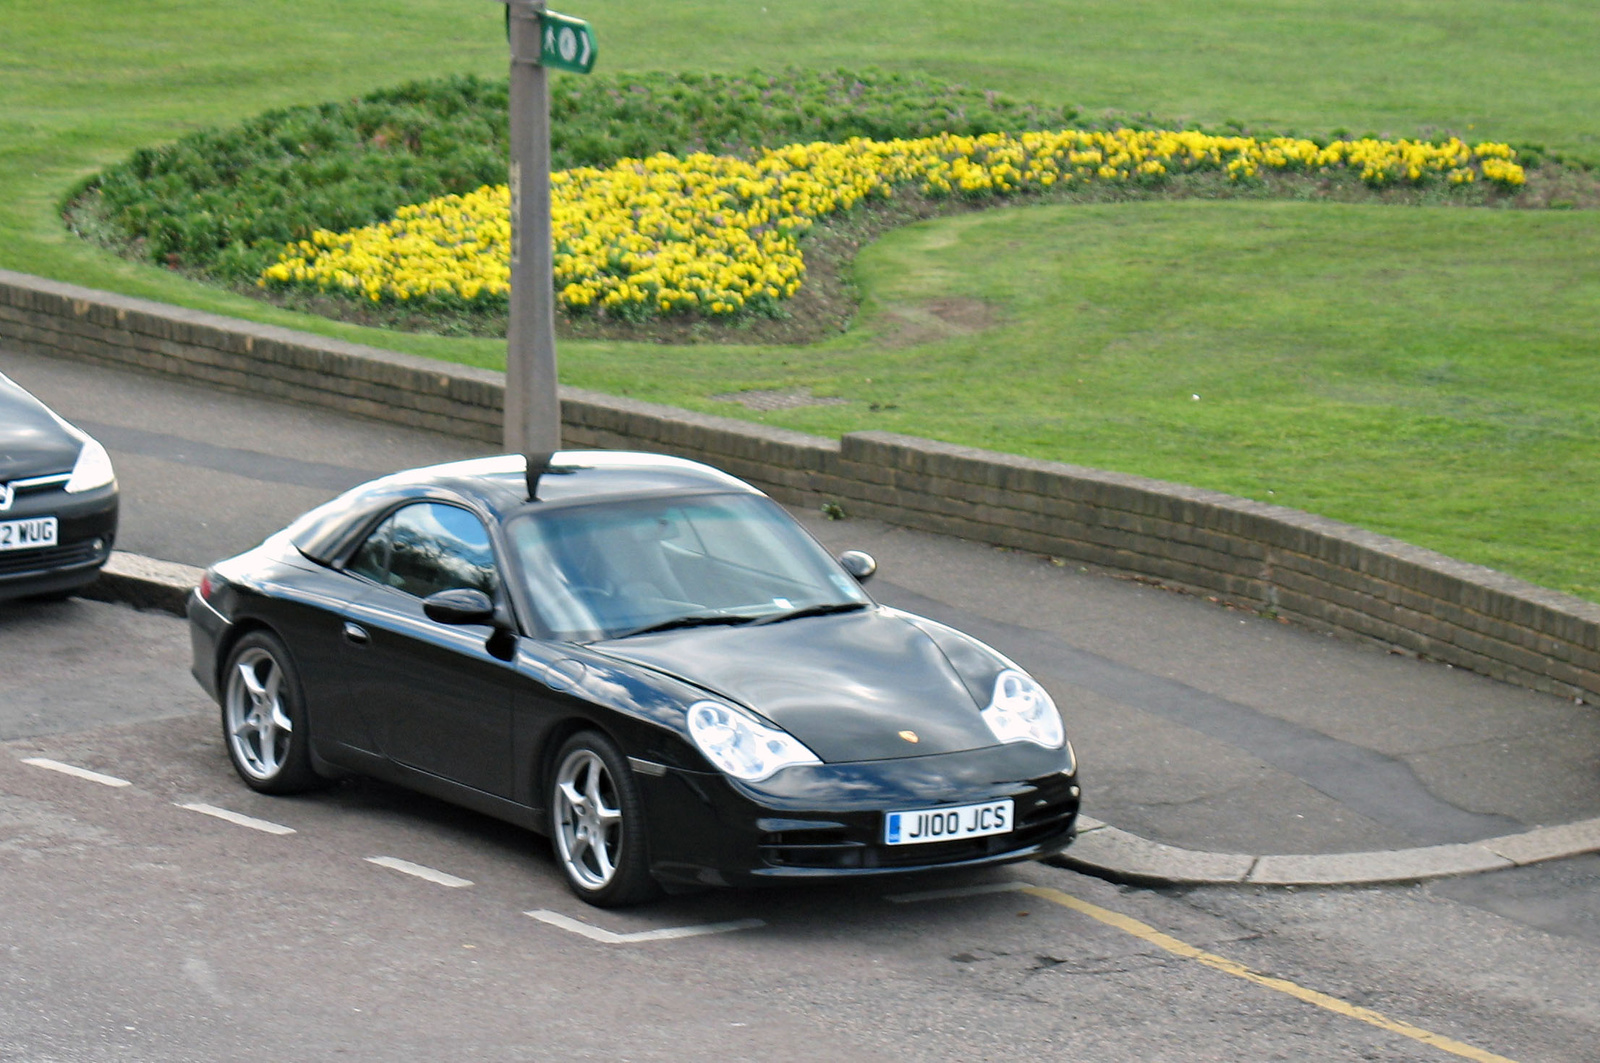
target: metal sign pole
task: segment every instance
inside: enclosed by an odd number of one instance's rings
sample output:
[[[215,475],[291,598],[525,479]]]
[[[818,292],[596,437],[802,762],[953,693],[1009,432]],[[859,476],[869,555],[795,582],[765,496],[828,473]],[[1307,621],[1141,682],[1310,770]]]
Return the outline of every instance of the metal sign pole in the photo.
[[[547,73],[540,61],[543,0],[513,0],[508,4],[510,51],[510,114],[511,276],[503,443],[508,453],[543,453],[561,449],[561,418],[555,352],[553,265],[550,178],[550,132]]]

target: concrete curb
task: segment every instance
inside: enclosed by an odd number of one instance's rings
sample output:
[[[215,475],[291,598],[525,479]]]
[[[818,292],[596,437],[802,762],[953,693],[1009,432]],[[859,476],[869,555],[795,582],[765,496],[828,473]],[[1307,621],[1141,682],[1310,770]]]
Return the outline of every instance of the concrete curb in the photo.
[[[1471,843],[1387,851],[1264,856],[1191,850],[1154,842],[1088,817],[1080,817],[1080,836],[1070,849],[1048,862],[1112,881],[1141,885],[1174,886],[1190,885],[1337,886],[1406,883],[1503,869],[1600,851],[1600,817]],[[85,597],[184,615],[186,598],[203,573],[203,569],[115,551],[98,580],[80,593]]]
[[[1384,851],[1262,856],[1189,850],[1150,841],[1087,817],[1080,817],[1080,836],[1072,847],[1049,862],[1112,881],[1140,885],[1251,885],[1281,887],[1399,884],[1505,869],[1600,851],[1600,817],[1476,842]]]
[[[203,573],[203,569],[114,550],[97,580],[78,592],[81,597],[130,605],[137,608],[161,610],[183,618],[186,610],[186,600],[190,590],[197,586]]]

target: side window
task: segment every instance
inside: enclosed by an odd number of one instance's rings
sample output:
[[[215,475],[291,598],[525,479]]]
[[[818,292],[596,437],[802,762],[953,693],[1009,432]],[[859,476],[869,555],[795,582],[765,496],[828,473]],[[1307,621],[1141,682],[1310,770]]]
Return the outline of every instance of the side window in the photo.
[[[391,538],[396,518],[392,516],[378,526],[367,538],[358,549],[347,566],[347,570],[381,583],[387,583],[391,551]]]
[[[421,598],[445,589],[472,588],[493,595],[498,582],[489,537],[481,522],[472,513],[455,506],[430,502],[411,504],[394,513],[367,537],[348,565],[348,570]]]

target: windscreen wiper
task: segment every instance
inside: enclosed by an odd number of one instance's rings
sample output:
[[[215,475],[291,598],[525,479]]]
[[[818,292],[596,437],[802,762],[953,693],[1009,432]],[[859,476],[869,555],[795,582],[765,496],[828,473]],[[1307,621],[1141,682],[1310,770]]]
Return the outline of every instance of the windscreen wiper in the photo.
[[[715,614],[690,614],[651,624],[610,636],[609,639],[620,639],[640,635],[678,629],[705,626],[746,624],[758,619],[750,615],[719,613]]]
[[[858,611],[868,607],[865,602],[834,602],[811,605],[771,615],[753,621],[752,626],[775,623],[800,618]]]

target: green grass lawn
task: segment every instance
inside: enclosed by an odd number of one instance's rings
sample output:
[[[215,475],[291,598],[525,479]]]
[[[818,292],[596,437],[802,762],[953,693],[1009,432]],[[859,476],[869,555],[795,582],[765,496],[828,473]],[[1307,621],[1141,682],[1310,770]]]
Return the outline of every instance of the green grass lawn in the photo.
[[[1597,214],[1247,202],[1176,202],[1006,210],[947,219],[894,233],[865,252],[856,271],[867,305],[855,332],[807,348],[564,343],[563,381],[738,416],[759,416],[709,396],[748,388],[805,386],[852,402],[765,416],[774,422],[828,434],[870,426],[1167,478],[1314,510],[1600,600],[1600,562],[1592,550],[1597,505],[1595,323],[1600,320],[1600,218]],[[1587,1],[1266,0],[913,3],[583,2],[570,8],[596,25],[602,65],[617,69],[742,69],[790,64],[922,71],[1035,99],[1268,131],[1431,134],[1539,143],[1568,156],[1600,162],[1600,8]],[[155,0],[119,7],[58,0],[9,6],[0,65],[0,266],[444,358],[496,365],[503,344],[375,332],[283,311],[100,252],[63,232],[54,211],[73,182],[136,148],[279,106],[338,98],[416,77],[458,72],[503,76],[506,55],[499,6],[486,0],[380,0],[368,4]]]
[[[824,434],[873,427],[1197,484],[1332,516],[1600,599],[1593,530],[1600,522],[1600,433],[1595,338],[1600,312],[1600,231],[1587,215],[1320,204],[1187,201],[999,210],[898,230],[866,251],[858,265],[871,299],[858,334],[826,347],[704,360],[700,350],[661,351],[655,359],[572,353],[566,366],[593,385],[711,411],[731,408],[701,398],[712,387],[808,388],[854,401],[765,415],[772,422]],[[929,307],[956,323],[944,340],[900,346],[900,338],[923,336]]]

